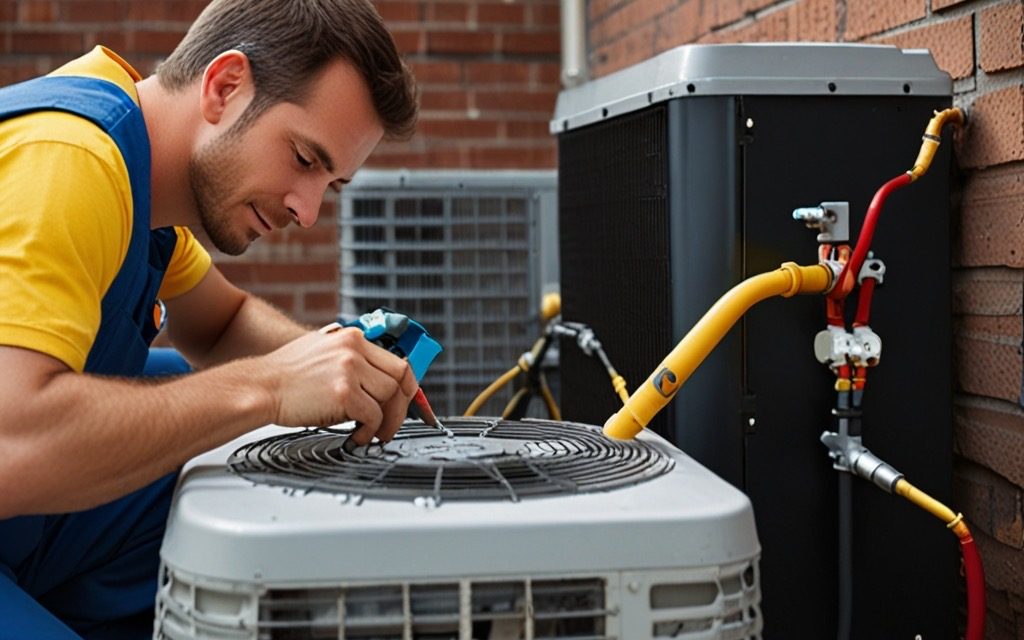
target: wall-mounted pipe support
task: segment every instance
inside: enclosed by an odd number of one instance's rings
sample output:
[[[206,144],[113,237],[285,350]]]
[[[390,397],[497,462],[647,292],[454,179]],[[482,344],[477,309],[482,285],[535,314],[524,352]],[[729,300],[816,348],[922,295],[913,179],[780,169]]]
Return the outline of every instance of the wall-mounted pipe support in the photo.
[[[829,267],[822,265],[802,266],[786,262],[777,270],[748,278],[734,287],[717,301],[677,345],[655,370],[653,374],[629,397],[624,406],[604,424],[604,435],[623,440],[634,438],[675,395],[679,389],[737,321],[756,303],[774,296],[790,297],[797,294],[826,293],[833,283],[834,273]]]

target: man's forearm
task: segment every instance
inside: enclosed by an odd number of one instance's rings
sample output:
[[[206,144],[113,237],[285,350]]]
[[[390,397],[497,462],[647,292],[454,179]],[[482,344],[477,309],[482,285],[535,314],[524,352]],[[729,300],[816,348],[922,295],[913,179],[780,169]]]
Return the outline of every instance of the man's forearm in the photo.
[[[276,408],[268,388],[272,383],[255,360],[241,360],[222,367],[164,382],[105,378],[66,372],[49,376],[22,402],[5,412],[0,438],[3,462],[0,466],[0,519],[19,514],[64,512],[92,507],[128,493],[181,466],[186,460],[274,419]]]
[[[312,330],[313,328],[299,324],[265,301],[252,294],[248,294],[219,338],[200,359],[200,366],[211,366],[244,357],[266,354]]]

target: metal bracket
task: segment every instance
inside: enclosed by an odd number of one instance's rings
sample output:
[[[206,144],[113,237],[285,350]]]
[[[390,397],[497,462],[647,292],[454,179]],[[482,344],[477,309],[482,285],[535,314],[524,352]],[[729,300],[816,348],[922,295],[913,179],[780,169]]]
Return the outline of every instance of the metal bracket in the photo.
[[[820,438],[821,442],[828,448],[830,457],[833,461],[833,468],[856,475],[869,481],[888,493],[893,494],[896,483],[905,476],[879,458],[862,445],[862,437],[843,435],[834,432],[824,431]]]
[[[872,278],[876,280],[878,285],[883,284],[886,271],[885,263],[880,260],[872,257],[873,254],[869,252],[869,257],[863,264],[857,278],[858,284],[862,284],[866,278]]]
[[[819,206],[798,208],[793,211],[792,215],[795,220],[803,221],[807,227],[821,232],[816,236],[819,243],[844,243],[849,241],[849,202],[822,202]]]

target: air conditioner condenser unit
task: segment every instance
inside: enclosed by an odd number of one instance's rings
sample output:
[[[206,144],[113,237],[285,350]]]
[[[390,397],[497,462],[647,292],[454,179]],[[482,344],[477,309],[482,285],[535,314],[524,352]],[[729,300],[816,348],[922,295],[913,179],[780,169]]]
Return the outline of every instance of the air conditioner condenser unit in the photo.
[[[638,640],[661,638],[738,640],[760,638],[759,546],[749,499],[652,432],[628,443],[604,439],[598,427],[566,422],[461,418],[446,420],[449,435],[417,422],[408,422],[390,444],[349,447],[344,429],[328,431],[266,427],[191,461],[182,472],[161,553],[162,565],[154,635],[158,638],[277,639],[288,638],[506,640],[553,638]]]

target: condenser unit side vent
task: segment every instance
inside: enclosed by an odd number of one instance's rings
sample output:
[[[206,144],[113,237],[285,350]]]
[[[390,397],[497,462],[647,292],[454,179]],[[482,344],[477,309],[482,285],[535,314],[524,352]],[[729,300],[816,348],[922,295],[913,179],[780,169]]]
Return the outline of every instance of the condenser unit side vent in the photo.
[[[345,640],[439,640],[625,640],[630,637],[673,638],[687,640],[760,638],[761,625],[755,560],[722,568],[721,573],[684,571],[629,572],[590,576],[456,579],[429,583],[407,582],[298,587],[282,585],[244,591],[233,585],[198,579],[165,567],[158,602],[158,638],[288,640],[302,638],[327,638]]]
[[[382,306],[410,315],[420,322],[446,347],[424,381],[424,390],[440,415],[460,415],[480,391],[512,366],[538,335],[540,295],[546,284],[557,284],[557,230],[556,171],[397,171],[371,170],[359,172],[342,193],[340,218],[340,314],[348,319]],[[494,400],[503,407],[510,394]]]

